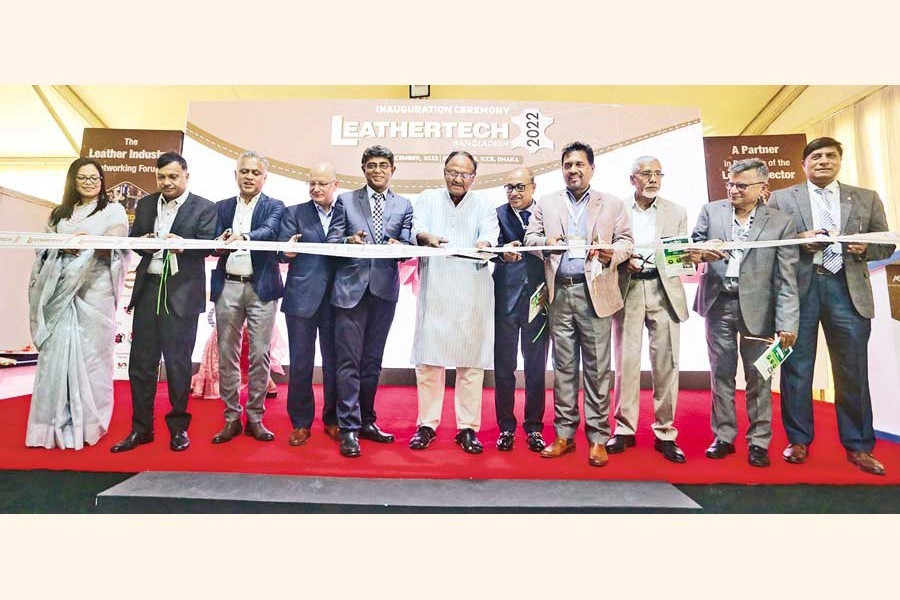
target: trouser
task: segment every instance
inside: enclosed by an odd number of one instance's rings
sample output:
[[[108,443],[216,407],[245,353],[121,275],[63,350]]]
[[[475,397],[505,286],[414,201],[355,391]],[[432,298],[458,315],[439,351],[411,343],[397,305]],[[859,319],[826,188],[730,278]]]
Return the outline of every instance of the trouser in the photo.
[[[479,432],[481,420],[482,394],[484,369],[472,367],[456,367],[456,374],[454,402],[457,430],[469,428]],[[420,364],[416,368],[418,400],[418,412],[417,427],[427,426],[436,431],[440,423],[443,403],[446,367]]]
[[[324,400],[322,418],[325,425],[337,425],[336,411],[337,397],[334,340],[334,322],[333,311],[326,294],[316,312],[309,318],[286,314],[290,361],[287,406],[288,414],[294,428],[310,427],[314,418],[315,409],[312,383],[314,367],[317,332],[322,359],[323,387]]]
[[[240,402],[240,360],[243,324],[246,320],[249,339],[249,366],[247,412],[247,422],[260,422],[263,417],[270,370],[270,356],[269,349],[277,308],[277,300],[263,302],[253,289],[252,284],[226,280],[222,291],[215,304],[219,357],[220,396],[225,404],[224,416],[226,421],[240,420],[242,409]]]

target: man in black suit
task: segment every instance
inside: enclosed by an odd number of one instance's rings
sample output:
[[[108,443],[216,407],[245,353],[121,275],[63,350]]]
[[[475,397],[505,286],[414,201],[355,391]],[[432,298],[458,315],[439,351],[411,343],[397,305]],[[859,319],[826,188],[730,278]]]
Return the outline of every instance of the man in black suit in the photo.
[[[130,310],[134,310],[133,337],[129,367],[133,412],[132,429],[126,438],[111,448],[111,452],[124,452],[153,441],[153,419],[160,355],[164,358],[171,411],[165,416],[171,438],[170,449],[177,452],[187,449],[190,443],[186,432],[191,418],[187,410],[192,371],[192,353],[195,343],[199,315],[206,308],[206,278],[204,260],[210,250],[172,250],[162,251],[136,251],[142,258],[137,268]],[[186,162],[180,154],[170,151],[157,159],[157,184],[160,192],[141,198],[137,204],[131,237],[214,239],[217,213],[214,203],[186,191],[189,175]]]
[[[500,255],[493,272],[495,300],[495,343],[494,347],[495,383],[495,409],[500,433],[496,444],[499,451],[513,450],[516,421],[514,414],[515,375],[517,363],[517,349],[521,332],[521,349],[524,361],[525,389],[524,428],[529,449],[536,452],[543,450],[545,445],[542,435],[545,400],[545,376],[548,348],[545,314],[540,314],[529,323],[530,298],[544,282],[543,256],[511,251]],[[499,246],[522,246],[525,231],[534,208],[533,196],[535,189],[533,173],[528,168],[519,168],[509,173],[504,186],[509,203],[496,208],[500,231]]]

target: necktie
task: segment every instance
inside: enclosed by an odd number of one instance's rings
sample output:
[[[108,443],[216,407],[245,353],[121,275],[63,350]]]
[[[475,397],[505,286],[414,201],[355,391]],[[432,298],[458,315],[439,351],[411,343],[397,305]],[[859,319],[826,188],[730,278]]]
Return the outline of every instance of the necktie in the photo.
[[[531,215],[530,211],[526,210],[523,210],[519,213],[522,220],[524,227],[528,227],[529,221]]]
[[[816,191],[819,195],[821,200],[820,221],[821,226],[830,232],[838,230],[837,225],[834,221],[831,213],[832,207],[830,195],[830,191],[823,188],[817,188]],[[840,252],[838,244],[831,244],[822,251],[822,266],[832,273],[836,273],[842,269],[842,256]]]
[[[373,230],[375,237],[374,243],[379,244],[383,243],[384,238],[383,221],[383,208],[384,196],[380,193],[375,193],[373,196],[374,203],[373,212]]]

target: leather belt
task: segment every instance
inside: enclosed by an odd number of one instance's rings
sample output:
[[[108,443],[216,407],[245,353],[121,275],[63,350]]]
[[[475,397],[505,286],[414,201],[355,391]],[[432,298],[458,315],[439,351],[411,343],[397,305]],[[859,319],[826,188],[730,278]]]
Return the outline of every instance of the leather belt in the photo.
[[[572,277],[564,276],[560,276],[556,277],[555,281],[556,285],[563,286],[568,286],[577,284],[581,284],[586,282],[586,277],[587,276],[583,275],[570,276]]]
[[[659,273],[658,269],[650,269],[631,274],[632,279],[641,280],[650,280],[654,279],[659,278]]]
[[[815,269],[815,273],[819,275],[824,275],[831,276],[839,274],[841,271],[839,270],[836,274],[830,271],[821,265],[814,265]]]
[[[245,276],[237,275],[226,273],[224,278],[229,281],[233,281],[237,282],[246,283],[253,282],[254,278],[254,275]]]

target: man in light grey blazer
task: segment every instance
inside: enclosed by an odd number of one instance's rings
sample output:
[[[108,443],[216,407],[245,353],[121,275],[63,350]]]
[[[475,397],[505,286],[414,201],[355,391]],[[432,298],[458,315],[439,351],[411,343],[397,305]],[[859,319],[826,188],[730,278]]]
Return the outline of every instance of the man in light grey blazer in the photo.
[[[729,251],[730,258],[723,252],[713,250],[692,253],[692,260],[708,263],[701,276],[693,309],[705,318],[712,392],[711,426],[716,438],[706,451],[707,458],[720,459],[735,452],[734,440],[737,433],[735,406],[735,378],[739,351],[743,362],[746,382],[746,400],[749,423],[747,433],[749,465],[760,467],[769,466],[768,447],[771,437],[771,382],[762,377],[753,365],[770,343],[764,340],[778,332],[783,348],[791,347],[796,339],[799,317],[799,304],[796,279],[797,245]],[[788,215],[763,204],[761,199],[767,188],[768,171],[765,162],[755,158],[737,161],[731,165],[726,186],[730,198],[709,203],[703,207],[693,233],[694,241],[722,240],[727,241],[770,241],[795,238],[796,231],[793,221]]]
[[[606,444],[607,452],[612,454],[624,452],[626,448],[634,446],[640,403],[641,348],[645,324],[649,335],[655,422],[651,425],[655,438],[653,447],[671,462],[685,463],[684,453],[676,444],[677,431],[674,425],[674,416],[679,385],[680,322],[687,321],[688,315],[684,289],[680,277],[667,275],[663,250],[641,249],[640,243],[655,243],[663,238],[687,235],[687,216],[685,208],[658,196],[664,174],[659,160],[651,156],[641,156],[632,164],[630,180],[635,190],[630,206],[635,244],[635,250],[631,258],[619,266],[619,282],[625,306],[614,315],[613,326],[616,365],[613,401],[615,408],[615,435]]]
[[[865,472],[881,475],[885,472],[882,464],[872,456],[875,440],[868,376],[867,349],[874,309],[872,292],[866,261],[889,258],[895,247],[889,244],[827,244],[811,242],[802,246],[797,270],[799,294],[802,301],[797,347],[791,359],[782,366],[781,389],[782,418],[789,442],[782,456],[788,463],[799,464],[805,462],[813,436],[812,383],[819,322],[823,328],[832,362],[838,430],[849,461]],[[843,235],[889,231],[884,208],[877,192],[837,182],[843,150],[838,140],[825,137],[811,141],[803,151],[803,166],[807,182],[774,192],[769,204],[790,215],[802,237],[811,238],[828,231],[838,231]]]

